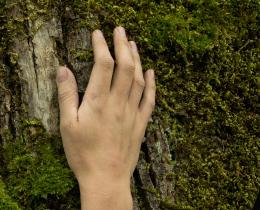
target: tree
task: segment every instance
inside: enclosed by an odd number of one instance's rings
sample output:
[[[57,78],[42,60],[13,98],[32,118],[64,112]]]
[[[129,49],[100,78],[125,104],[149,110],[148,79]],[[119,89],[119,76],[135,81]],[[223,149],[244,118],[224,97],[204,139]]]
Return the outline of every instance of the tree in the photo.
[[[166,1],[159,3],[155,1],[100,1],[8,0],[1,0],[0,19],[1,23],[0,74],[0,148],[1,162],[0,209],[75,209],[79,207],[77,184],[66,164],[59,134],[57,95],[55,80],[56,70],[59,65],[66,65],[73,70],[78,83],[80,97],[84,92],[92,66],[92,53],[90,41],[91,29],[104,28],[111,46],[111,31],[116,24],[125,25],[130,37],[137,40],[143,57],[144,67],[153,66],[157,71],[158,82],[157,107],[146,134],[146,140],[143,144],[138,165],[133,177],[133,193],[136,209],[234,209],[241,206],[245,209],[252,207],[259,184],[259,164],[256,159],[259,148],[259,130],[256,123],[259,118],[257,107],[256,63],[258,51],[256,38],[259,31],[257,24],[257,1],[209,1],[207,5],[202,3],[208,1],[177,1],[173,3]]]

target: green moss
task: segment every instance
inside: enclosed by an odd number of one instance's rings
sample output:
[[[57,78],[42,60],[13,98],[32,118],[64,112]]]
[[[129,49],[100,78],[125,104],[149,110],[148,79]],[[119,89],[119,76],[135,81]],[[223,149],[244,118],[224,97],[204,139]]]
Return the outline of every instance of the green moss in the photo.
[[[255,0],[212,0],[162,1],[128,0],[123,2],[118,0],[85,0],[63,1],[62,6],[56,1],[30,1],[32,5],[27,4],[28,18],[32,21],[40,15],[47,15],[49,8],[57,7],[61,10],[71,10],[76,14],[75,27],[86,27],[92,30],[102,28],[112,50],[112,31],[115,26],[121,25],[126,28],[129,38],[137,42],[142,59],[144,69],[155,68],[157,83],[157,106],[154,116],[164,128],[170,128],[165,131],[175,158],[171,163],[174,169],[172,173],[164,175],[171,179],[175,186],[175,204],[162,199],[159,190],[155,189],[152,194],[161,201],[161,209],[251,209],[260,185],[259,172],[259,92],[259,42],[257,38],[259,34],[259,3]],[[75,182],[71,181],[72,176],[67,168],[59,138],[47,135],[38,121],[24,120],[22,124],[24,130],[19,138],[13,137],[10,131],[6,131],[1,137],[7,141],[4,154],[7,171],[2,169],[6,186],[5,193],[12,196],[22,206],[27,209],[59,209],[64,203],[71,209],[77,208],[79,201]],[[5,35],[1,40],[0,55],[7,51],[10,42],[18,33],[24,19],[8,19],[2,15],[4,11],[4,1],[0,1],[1,25],[0,32]],[[92,60],[92,52],[79,51],[73,52],[78,60]],[[16,65],[17,56],[13,54],[12,65]],[[150,129],[155,129],[156,125],[151,125]],[[14,176],[19,172],[21,177]],[[150,163],[145,168],[149,169]],[[46,200],[51,201],[46,205]],[[36,181],[35,176],[40,177]]]
[[[89,50],[79,50],[70,52],[73,56],[73,58],[79,61],[84,61],[93,62],[93,50],[91,49],[87,49]]]
[[[23,131],[21,136],[12,143],[10,141],[4,148],[5,160],[8,162],[7,167],[8,175],[6,178],[6,183],[8,183],[8,190],[12,196],[12,198],[18,201],[21,205],[27,209],[35,209],[40,204],[46,208],[51,204],[46,201],[54,200],[58,200],[62,201],[67,195],[76,185],[76,180],[66,164],[64,154],[60,152],[61,148],[60,143],[61,139],[56,137],[50,136],[46,133],[38,120],[25,120],[22,129]]]
[[[20,210],[20,209],[17,203],[13,201],[11,197],[7,194],[5,185],[2,180],[0,176],[0,209],[13,210]]]

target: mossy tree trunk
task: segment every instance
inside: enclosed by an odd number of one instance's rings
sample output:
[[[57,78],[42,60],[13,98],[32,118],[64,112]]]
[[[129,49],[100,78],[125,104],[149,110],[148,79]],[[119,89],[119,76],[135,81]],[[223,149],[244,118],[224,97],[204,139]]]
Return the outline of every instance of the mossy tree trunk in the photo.
[[[75,74],[78,84],[80,98],[83,94],[88,80],[92,65],[92,62],[81,56],[83,53],[91,51],[91,45],[90,40],[91,32],[85,27],[79,27],[74,23],[78,17],[72,12],[71,8],[63,6],[63,4],[43,5],[38,4],[33,1],[8,1],[6,7],[7,20],[5,20],[5,36],[6,41],[3,45],[1,56],[1,70],[0,79],[1,97],[0,101],[1,147],[2,151],[9,147],[10,143],[15,144],[22,134],[23,137],[26,129],[27,138],[32,137],[36,141],[46,135],[48,139],[54,136],[59,142],[58,115],[57,92],[55,82],[55,77],[56,71],[59,65],[67,65]],[[146,135],[146,140],[143,144],[139,163],[133,177],[133,186],[132,190],[134,198],[135,209],[158,209],[161,204],[169,205],[173,202],[174,192],[171,176],[172,167],[169,163],[171,156],[166,138],[163,133],[163,130],[155,119],[151,123],[152,125]],[[4,167],[8,165],[11,158],[3,152],[1,159],[2,171],[3,179],[8,180],[9,173],[9,169]],[[30,202],[21,201],[16,202],[23,208],[27,207],[29,209]],[[68,209],[56,203],[54,208],[61,209]],[[31,139],[25,139],[26,144],[32,144]],[[37,134],[39,127],[45,129],[39,134]],[[45,204],[49,208],[55,204]],[[76,187],[74,182],[74,187],[69,188],[69,190]],[[30,200],[30,195],[25,197]],[[30,192],[22,192],[26,195]],[[18,170],[17,177],[20,176]],[[31,147],[31,151],[35,150]]]
[[[0,166],[0,209],[32,210],[63,209],[79,209],[80,205],[77,183],[67,164],[64,154],[58,127],[59,122],[57,96],[55,81],[56,68],[60,65],[67,65],[74,73],[77,79],[80,98],[82,98],[91,71],[93,56],[90,40],[91,31],[98,28],[103,30],[112,53],[113,52],[112,31],[115,26],[122,25],[127,29],[129,39],[134,40],[138,43],[144,69],[155,68],[157,86],[156,107],[146,133],[138,164],[132,180],[135,209],[252,209],[260,185],[259,172],[259,135],[259,80],[259,40],[260,28],[259,23],[259,0],[188,0],[162,1],[126,0],[0,0]]]

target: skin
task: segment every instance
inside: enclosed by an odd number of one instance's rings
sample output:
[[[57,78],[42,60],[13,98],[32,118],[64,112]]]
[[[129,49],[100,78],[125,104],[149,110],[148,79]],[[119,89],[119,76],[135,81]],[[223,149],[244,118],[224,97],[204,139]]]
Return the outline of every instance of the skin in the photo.
[[[87,87],[81,105],[79,102],[76,81],[72,72],[67,67],[60,67],[57,72],[57,80],[60,112],[60,129],[64,148],[67,160],[79,183],[81,199],[81,210],[97,210],[101,209],[120,210],[128,210],[133,209],[132,197],[130,190],[130,179],[137,163],[141,145],[147,124],[155,105],[155,87],[154,70],[147,70],[143,76],[142,68],[138,51],[135,42],[127,40],[125,31],[121,26],[114,29],[114,38],[115,62],[109,51],[107,44],[101,31],[97,30],[92,33],[92,43],[94,54],[94,64],[89,82]]]

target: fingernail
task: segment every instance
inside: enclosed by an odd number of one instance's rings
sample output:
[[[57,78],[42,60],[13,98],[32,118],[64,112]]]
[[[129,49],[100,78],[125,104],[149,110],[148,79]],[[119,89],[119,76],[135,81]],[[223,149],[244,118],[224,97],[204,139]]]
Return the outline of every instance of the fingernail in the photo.
[[[95,32],[96,36],[102,38],[103,37],[103,33],[99,30],[95,30]]]
[[[125,30],[123,27],[119,26],[118,28],[118,32],[122,35],[125,36],[126,35]]]
[[[62,67],[62,66],[58,68],[57,73],[57,82],[59,82],[60,83],[65,81],[65,79],[66,81],[68,77],[68,73],[66,67]]]

